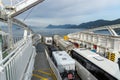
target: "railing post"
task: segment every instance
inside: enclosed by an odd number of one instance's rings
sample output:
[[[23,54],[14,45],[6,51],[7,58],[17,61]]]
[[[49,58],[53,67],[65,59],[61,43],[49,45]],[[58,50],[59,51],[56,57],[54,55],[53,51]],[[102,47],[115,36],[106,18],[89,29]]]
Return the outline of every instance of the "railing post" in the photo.
[[[113,48],[113,50],[118,52],[120,48],[120,44],[119,46],[120,43],[120,40],[118,39],[114,39]]]
[[[27,30],[24,30],[24,37],[23,35],[24,39],[25,41],[27,38],[27,34],[28,34]]]
[[[13,40],[12,27],[12,18],[9,17],[8,20],[8,24],[9,34],[10,32],[8,43],[9,41],[9,48],[12,48],[13,46]]]
[[[6,80],[5,73],[4,74],[4,69],[1,65],[0,68],[0,80]]]
[[[0,62],[3,58],[2,53],[2,35],[0,35]]]
[[[4,8],[2,1],[0,0],[0,7],[2,11]]]

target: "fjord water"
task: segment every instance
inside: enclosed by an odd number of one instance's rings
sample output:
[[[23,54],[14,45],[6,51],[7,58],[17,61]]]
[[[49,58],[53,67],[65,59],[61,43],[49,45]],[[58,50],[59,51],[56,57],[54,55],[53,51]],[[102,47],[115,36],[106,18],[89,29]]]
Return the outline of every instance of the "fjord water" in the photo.
[[[41,28],[37,27],[36,29],[36,27],[32,27],[32,30],[36,33],[41,34],[43,36],[52,36],[56,34],[59,35],[64,36],[62,35],[66,35],[70,33],[80,32],[86,30],[84,29],[65,29],[53,28],[55,29]],[[23,35],[23,29],[17,28],[13,28],[13,36],[16,37],[22,37]],[[108,31],[104,30],[102,31],[97,31],[94,33],[104,34],[108,35],[110,33]],[[9,29],[6,29],[3,31],[8,32],[7,30]]]
[[[56,28],[58,29],[54,29],[42,28],[33,28],[33,31],[40,34],[44,36],[52,36],[56,34],[59,35],[64,36],[62,35],[66,35],[70,33],[80,32],[86,29],[60,29]],[[107,34],[108,36],[109,32],[105,31],[98,31],[95,33],[103,34]]]
[[[39,29],[33,29],[33,31],[38,33],[44,36],[52,36],[56,34],[59,35],[66,35],[70,33],[79,32],[83,29],[49,29],[45,28],[41,28]]]

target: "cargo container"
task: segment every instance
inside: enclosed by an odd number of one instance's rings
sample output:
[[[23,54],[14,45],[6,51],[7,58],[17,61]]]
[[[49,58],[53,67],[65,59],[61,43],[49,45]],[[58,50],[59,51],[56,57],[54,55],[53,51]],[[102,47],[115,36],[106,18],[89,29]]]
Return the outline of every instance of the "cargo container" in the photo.
[[[75,48],[74,44],[71,43],[71,42],[63,40],[64,39],[60,39],[58,42],[58,47],[61,49],[66,51],[67,52],[68,52]]]
[[[44,37],[44,39],[43,40],[46,45],[52,45],[53,43],[53,38],[51,37]]]
[[[57,47],[58,45],[58,41],[63,38],[58,35],[54,35],[53,38],[54,43]]]
[[[64,73],[64,71],[68,71],[67,72],[71,71],[75,71],[75,60],[70,57],[65,51],[55,51],[52,53],[57,65],[58,69],[60,73]]]
[[[61,49],[62,50],[64,50],[69,53],[69,51],[70,51],[75,48],[74,44],[70,42],[65,40],[61,37],[58,35],[54,35],[54,37],[53,37],[55,45]]]

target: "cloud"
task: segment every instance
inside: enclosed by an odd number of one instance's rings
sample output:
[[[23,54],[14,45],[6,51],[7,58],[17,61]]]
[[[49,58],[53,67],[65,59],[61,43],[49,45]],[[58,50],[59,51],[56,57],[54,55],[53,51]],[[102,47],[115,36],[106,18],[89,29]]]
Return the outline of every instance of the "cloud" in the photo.
[[[68,24],[66,23],[71,21],[72,20],[68,19],[64,19],[63,21],[63,18],[30,18],[32,19],[28,19],[24,22],[27,24],[31,25],[32,26],[41,27],[45,27],[49,25],[50,24],[58,25],[63,24]],[[68,22],[66,22],[66,21],[67,21]],[[70,21],[69,21],[69,20],[70,20]]]
[[[64,17],[84,15],[88,15],[94,13],[99,12],[108,8],[112,6],[120,5],[120,0],[47,0],[44,2],[39,6],[38,5],[36,10],[40,10],[39,11],[38,13],[35,13],[36,17],[38,16],[43,17]]]
[[[49,25],[50,24],[58,25],[65,24],[69,24],[70,21],[71,23],[75,21],[74,18],[75,17],[71,18],[63,18],[65,19],[61,18],[31,18],[26,20],[25,23],[31,25],[32,26],[41,27],[45,27]],[[71,19],[72,19],[72,20],[71,21]]]
[[[118,11],[117,7],[120,7],[119,4],[120,6],[120,0],[45,0],[45,1],[34,8],[32,12],[28,17],[25,22],[28,24],[35,25],[39,24],[41,26],[45,26],[49,24],[65,24],[69,23],[76,24],[88,21],[97,18],[95,19],[99,19],[101,17],[99,16],[103,16],[105,15],[105,19],[108,19],[109,16],[111,17],[110,15],[106,15],[107,14],[111,13],[112,14],[112,10],[115,9],[116,9],[116,13]],[[30,11],[28,11],[26,12],[16,18],[20,18],[23,19]],[[115,15],[119,17],[114,11],[114,14],[113,15]],[[108,11],[109,13],[107,13]]]

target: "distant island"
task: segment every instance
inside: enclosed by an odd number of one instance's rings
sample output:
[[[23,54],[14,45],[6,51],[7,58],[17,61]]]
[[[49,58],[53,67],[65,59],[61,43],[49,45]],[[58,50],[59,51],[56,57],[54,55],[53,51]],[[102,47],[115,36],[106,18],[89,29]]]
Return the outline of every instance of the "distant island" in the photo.
[[[78,29],[84,29],[95,28],[103,26],[112,25],[116,24],[120,24],[120,19],[115,19],[117,20],[108,21],[110,20],[100,20],[92,21],[84,23],[77,25],[68,24],[62,25],[53,25],[51,24],[46,27],[47,28],[52,29],[56,28],[67,29],[71,28]]]

